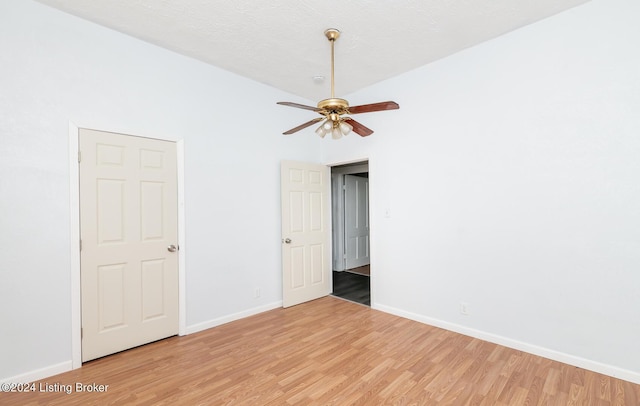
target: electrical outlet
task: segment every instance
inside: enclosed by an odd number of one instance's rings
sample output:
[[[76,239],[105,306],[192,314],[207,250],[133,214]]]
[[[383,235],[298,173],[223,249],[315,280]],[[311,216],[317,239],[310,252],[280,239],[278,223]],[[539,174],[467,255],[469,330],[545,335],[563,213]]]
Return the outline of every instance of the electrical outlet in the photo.
[[[459,309],[461,314],[467,316],[465,315],[469,315],[469,304],[465,302],[460,302],[460,309]]]
[[[254,294],[254,298],[258,298],[262,295],[261,294],[260,288],[255,288]]]

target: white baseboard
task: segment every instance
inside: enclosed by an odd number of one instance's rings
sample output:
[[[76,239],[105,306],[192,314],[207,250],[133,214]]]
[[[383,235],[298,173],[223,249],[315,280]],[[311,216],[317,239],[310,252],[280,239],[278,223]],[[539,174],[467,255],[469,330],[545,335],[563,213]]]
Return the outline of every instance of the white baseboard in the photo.
[[[0,383],[29,383],[43,379],[51,376],[70,371],[72,370],[72,361],[70,360],[64,362],[43,368],[18,375],[11,377],[4,378],[0,378]]]
[[[371,307],[377,310],[447,330],[472,337],[553,360],[634,383],[640,384],[640,372],[628,370],[591,360],[575,356],[543,347],[474,329],[452,323],[391,307],[383,305],[376,304]]]
[[[465,335],[557,361],[638,384],[640,384],[640,373],[605,364],[512,339],[425,316],[384,305],[373,304],[372,308],[380,311]],[[241,312],[189,326],[185,329],[188,335],[194,333],[267,311],[282,307],[282,302],[278,301]],[[7,378],[0,378],[0,383],[29,383],[72,370],[72,360]]]
[[[186,329],[186,335],[198,332],[224,324],[258,314],[267,311],[282,307],[282,301],[278,301],[272,303],[250,309],[237,313],[189,326]]]

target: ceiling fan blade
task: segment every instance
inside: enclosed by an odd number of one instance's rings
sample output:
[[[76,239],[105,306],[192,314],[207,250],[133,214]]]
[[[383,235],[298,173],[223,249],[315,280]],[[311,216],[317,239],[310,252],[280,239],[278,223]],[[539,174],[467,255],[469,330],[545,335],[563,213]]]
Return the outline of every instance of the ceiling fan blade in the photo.
[[[373,134],[374,131],[368,128],[360,123],[356,121],[351,118],[347,118],[348,122],[352,127],[352,131],[363,137],[369,136],[369,135]]]
[[[382,102],[364,105],[354,106],[348,108],[348,112],[351,114],[355,114],[372,112],[379,111],[399,109],[399,105],[392,101],[386,101]]]
[[[317,112],[322,110],[316,107],[290,102],[277,102],[277,104],[282,105],[299,108],[309,110],[315,111]]]
[[[285,135],[289,135],[308,127],[322,120],[325,117],[321,117],[314,119],[307,122],[289,130],[283,133]]]

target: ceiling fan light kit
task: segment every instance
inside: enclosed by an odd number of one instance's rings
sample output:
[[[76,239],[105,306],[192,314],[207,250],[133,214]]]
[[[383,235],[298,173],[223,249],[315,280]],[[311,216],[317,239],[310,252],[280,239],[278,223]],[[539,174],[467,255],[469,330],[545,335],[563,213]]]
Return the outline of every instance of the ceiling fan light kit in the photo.
[[[322,138],[331,133],[333,139],[338,139],[349,134],[352,131],[363,137],[370,135],[374,132],[347,115],[380,111],[398,109],[399,105],[392,101],[381,102],[377,103],[350,107],[348,101],[344,99],[335,97],[334,90],[334,44],[340,35],[340,31],[332,28],[325,31],[325,35],[331,44],[331,97],[318,102],[317,107],[308,106],[290,102],[278,102],[277,104],[315,111],[324,117],[316,118],[282,133],[286,135],[292,134],[316,123],[322,121],[319,127],[315,130],[316,134]]]

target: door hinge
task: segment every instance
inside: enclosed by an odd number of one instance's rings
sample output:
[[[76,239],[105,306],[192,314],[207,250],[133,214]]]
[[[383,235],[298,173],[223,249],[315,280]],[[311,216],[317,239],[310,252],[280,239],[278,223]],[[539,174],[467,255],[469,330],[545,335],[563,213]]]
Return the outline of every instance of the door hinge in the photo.
[[[78,151],[78,163],[82,162],[81,161],[81,151]]]
[[[81,252],[82,250],[82,240],[80,240],[79,243],[79,248]]]
[[[81,340],[83,337],[83,328],[81,328]]]

